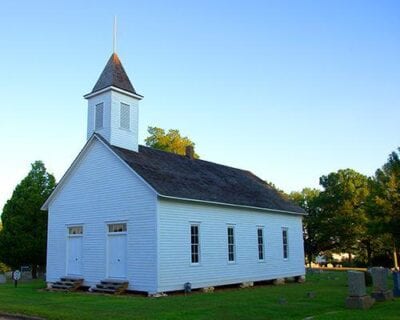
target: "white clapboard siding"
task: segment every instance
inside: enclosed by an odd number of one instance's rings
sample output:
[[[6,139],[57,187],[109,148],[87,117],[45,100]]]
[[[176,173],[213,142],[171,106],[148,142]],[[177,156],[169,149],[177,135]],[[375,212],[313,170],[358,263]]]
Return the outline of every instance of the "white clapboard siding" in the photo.
[[[247,281],[255,281],[302,275],[305,273],[302,231],[302,217],[298,215],[283,214],[249,209],[236,209],[232,207],[201,204],[185,201],[159,200],[158,212],[159,244],[158,252],[159,260],[158,291],[182,290],[184,283],[190,282],[193,288],[237,283]],[[190,246],[190,222],[200,223],[200,265],[191,265]],[[227,224],[232,224],[235,228],[236,263],[228,263],[227,252]],[[265,262],[258,261],[257,232],[257,226],[264,226],[265,248]],[[287,260],[283,260],[282,227],[288,228],[289,256]]]
[[[127,271],[127,277],[129,281],[129,289],[152,292],[156,291],[157,280],[156,233],[156,216],[157,200],[155,192],[151,189],[127,167],[100,141],[94,138],[80,161],[73,170],[49,205],[48,249],[47,262],[47,282],[53,282],[66,275],[66,256],[67,226],[75,224],[83,225],[83,276],[86,285],[93,285],[106,277],[106,224],[110,222],[126,221],[128,230]]]
[[[94,132],[101,134],[105,139],[109,141],[111,136],[111,114],[109,110],[111,103],[111,95],[108,91],[104,93],[100,94],[93,97],[88,100],[88,111],[87,120],[88,118],[87,127],[87,140],[91,137]],[[103,103],[103,128],[96,128],[96,105]]]
[[[88,113],[87,138],[89,139],[94,132],[100,133],[110,144],[130,150],[137,151],[138,149],[138,112],[139,104],[138,99],[113,90],[109,90],[89,98],[88,99]],[[95,108],[98,103],[103,103],[104,110],[103,129],[95,129]],[[121,103],[129,106],[129,129],[123,128],[122,129],[120,121],[121,113]]]
[[[129,96],[120,93],[112,90],[112,95],[111,102],[112,100],[111,117],[111,137],[109,141],[112,145],[121,147],[130,150],[138,151],[138,111],[139,105],[138,100]],[[121,107],[121,102],[129,106],[130,112],[130,126],[129,130],[120,127]]]

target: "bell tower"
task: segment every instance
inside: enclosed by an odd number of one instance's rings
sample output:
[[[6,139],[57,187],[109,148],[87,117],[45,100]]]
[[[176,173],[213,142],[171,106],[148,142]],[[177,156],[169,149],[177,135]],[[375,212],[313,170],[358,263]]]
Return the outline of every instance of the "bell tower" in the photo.
[[[87,94],[83,97],[88,100],[87,137],[89,140],[93,133],[98,133],[112,145],[137,152],[138,150],[138,123],[139,101],[144,97],[137,93],[127,75],[117,54],[114,52],[111,56],[106,65],[98,80],[90,93]]]

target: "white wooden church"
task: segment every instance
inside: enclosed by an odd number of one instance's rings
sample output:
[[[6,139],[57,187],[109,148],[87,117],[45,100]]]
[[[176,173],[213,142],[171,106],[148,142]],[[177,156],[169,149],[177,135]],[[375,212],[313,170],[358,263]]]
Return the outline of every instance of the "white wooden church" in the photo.
[[[130,81],[117,55],[113,53],[92,91],[84,97],[88,100],[87,142],[42,208],[48,212],[47,282],[51,284],[67,277],[81,279],[82,283],[95,289],[104,280],[125,283],[129,290],[142,291],[151,294],[184,289],[185,284],[197,288],[300,276],[305,274],[302,229],[303,210],[284,199],[272,188],[251,172],[193,158],[193,150],[188,147],[186,157],[138,145],[138,126],[139,102],[144,97],[137,93]]]

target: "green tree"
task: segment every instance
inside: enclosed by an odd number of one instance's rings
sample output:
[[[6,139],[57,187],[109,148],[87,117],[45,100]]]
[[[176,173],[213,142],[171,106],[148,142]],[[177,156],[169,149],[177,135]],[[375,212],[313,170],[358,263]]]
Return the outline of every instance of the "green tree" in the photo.
[[[323,222],[323,213],[319,203],[319,199],[320,191],[316,189],[306,188],[299,192],[293,192],[288,196],[292,201],[296,203],[308,213],[303,219],[304,248],[308,263],[312,262],[316,256],[320,254],[321,252],[330,248],[329,237],[325,235],[322,226]]]
[[[363,241],[368,233],[368,216],[366,206],[370,192],[369,178],[351,169],[347,169],[334,172],[320,178],[320,184],[324,189],[320,194],[319,199],[323,214],[323,223],[321,226],[325,235],[328,235],[332,249],[352,253],[355,248],[359,247],[360,242]]]
[[[374,181],[376,186],[375,191],[374,198],[376,206],[376,215],[379,222],[381,232],[386,232],[390,234],[393,242],[394,248],[399,247],[400,245],[400,148],[398,148],[397,152],[395,151],[390,154],[387,162],[379,169],[376,172]],[[397,260],[397,253],[395,248],[394,252],[395,260]]]
[[[173,153],[181,155],[185,155],[187,146],[192,146],[194,149],[195,143],[187,137],[182,137],[179,131],[175,129],[171,129],[166,133],[164,129],[149,126],[148,129],[149,136],[145,140],[146,146],[148,146],[156,149]],[[200,158],[195,152],[194,157],[196,158]]]
[[[54,176],[48,173],[42,161],[37,161],[31,165],[31,170],[27,176],[16,186],[11,198],[5,204],[1,218],[3,227],[0,233],[0,260],[14,268],[18,268],[22,265],[32,265],[32,277],[37,278],[37,266],[44,266],[46,259],[47,223],[47,212],[41,211],[40,208],[53,190],[55,186],[55,180]]]
[[[3,263],[0,260],[0,274],[5,272],[8,271],[9,268]],[[2,229],[2,224],[0,220],[0,233]]]

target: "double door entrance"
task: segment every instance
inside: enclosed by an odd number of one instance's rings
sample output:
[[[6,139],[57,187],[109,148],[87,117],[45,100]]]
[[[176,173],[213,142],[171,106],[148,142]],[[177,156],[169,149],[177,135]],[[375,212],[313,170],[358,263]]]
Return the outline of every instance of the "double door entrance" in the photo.
[[[116,224],[111,224],[107,225],[106,262],[106,277],[113,279],[125,279],[127,275],[127,230],[126,223],[120,223]],[[73,227],[68,227],[67,252],[67,275],[74,276],[83,276],[83,226],[75,226]]]

